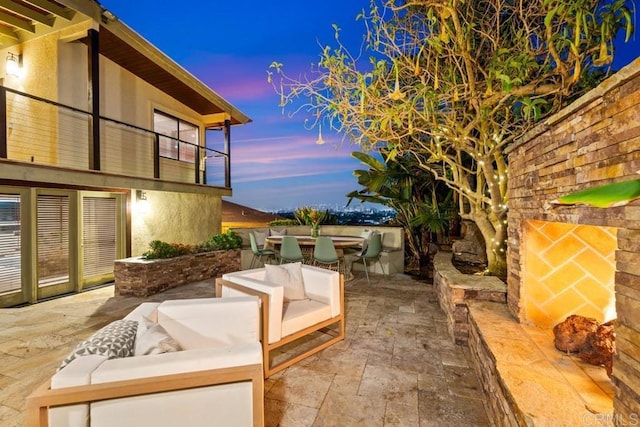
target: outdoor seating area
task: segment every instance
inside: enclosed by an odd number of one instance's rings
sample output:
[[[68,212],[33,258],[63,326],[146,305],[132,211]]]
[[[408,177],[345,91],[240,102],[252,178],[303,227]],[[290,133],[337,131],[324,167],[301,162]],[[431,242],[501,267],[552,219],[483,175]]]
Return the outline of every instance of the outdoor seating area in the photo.
[[[355,280],[345,285],[345,335],[343,340],[269,377],[264,383],[264,418],[266,426],[357,425],[377,426],[394,425],[490,425],[483,405],[484,396],[474,373],[468,350],[452,343],[448,335],[446,319],[429,284],[404,275],[395,275],[387,278],[377,275],[371,276],[369,285],[363,273],[357,271]],[[0,370],[4,398],[0,406],[0,424],[10,427],[24,425],[25,397],[54,374],[60,363],[76,345],[112,321],[124,318],[145,302],[214,297],[213,279],[163,291],[148,298],[116,297],[111,286],[0,313],[0,320],[5,327],[0,333],[3,351],[0,357]]]
[[[314,258],[317,238],[311,237],[310,227],[300,225],[282,227],[233,227],[229,229],[242,237],[241,266],[243,270],[257,267],[266,263],[280,263],[282,257],[286,261],[293,262],[300,261],[310,265],[318,264],[342,272],[348,281],[351,271],[381,274],[404,274],[404,231],[402,227],[381,226],[323,225],[319,237],[329,237],[334,247],[339,262],[328,263],[321,261],[326,255]],[[376,234],[380,235],[380,244],[374,243],[366,257],[367,263],[362,261],[365,252],[363,244]],[[285,249],[285,257],[281,256],[282,242],[287,242]],[[255,239],[255,248],[251,241]],[[295,241],[289,237],[295,237]]]

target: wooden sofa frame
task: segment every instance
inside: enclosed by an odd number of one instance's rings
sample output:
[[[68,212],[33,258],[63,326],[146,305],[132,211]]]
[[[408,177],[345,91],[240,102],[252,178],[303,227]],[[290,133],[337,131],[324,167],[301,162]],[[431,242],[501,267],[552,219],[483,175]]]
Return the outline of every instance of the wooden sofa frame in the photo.
[[[241,366],[190,372],[95,384],[50,389],[50,380],[44,383],[26,399],[25,427],[48,427],[48,410],[53,407],[77,404],[85,404],[105,400],[181,390],[246,381],[251,381],[252,385],[253,407],[253,426],[258,427],[264,426],[264,389],[263,370],[260,364]]]
[[[234,289],[246,294],[258,296],[261,300],[261,340],[263,357],[264,379],[344,339],[345,335],[344,294],[344,275],[340,274],[339,284],[340,314],[289,335],[274,343],[269,343],[269,294],[244,286],[240,284],[217,278],[215,284],[216,297],[222,297],[222,286]],[[307,336],[315,332],[322,332],[332,337],[328,340],[323,342],[316,346],[272,366],[271,352],[290,343]],[[337,324],[337,331],[329,327]]]

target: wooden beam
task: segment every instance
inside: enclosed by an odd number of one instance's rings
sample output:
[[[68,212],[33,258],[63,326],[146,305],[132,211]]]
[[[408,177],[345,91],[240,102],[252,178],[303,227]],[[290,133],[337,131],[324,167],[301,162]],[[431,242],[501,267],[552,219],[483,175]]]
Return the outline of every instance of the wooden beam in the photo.
[[[4,12],[0,11],[0,21],[5,23],[11,26],[14,26],[29,32],[35,33],[35,26],[30,22],[25,21],[17,17]]]
[[[10,28],[3,25],[0,25],[0,35],[8,37],[14,40],[18,40],[18,37],[15,31]]]
[[[74,17],[76,12],[70,8],[58,6],[58,5],[53,3],[46,0],[27,0],[27,2],[44,10],[55,15],[65,18],[66,20],[70,20]]]
[[[38,22],[47,26],[52,27],[55,22],[55,15],[44,15],[30,8],[28,8],[22,5],[9,0],[0,0],[0,6],[15,13]]]

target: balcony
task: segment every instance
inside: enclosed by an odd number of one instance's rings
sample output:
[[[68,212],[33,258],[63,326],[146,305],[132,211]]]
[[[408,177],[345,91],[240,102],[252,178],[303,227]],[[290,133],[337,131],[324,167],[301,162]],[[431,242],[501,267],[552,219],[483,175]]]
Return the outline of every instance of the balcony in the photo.
[[[225,152],[214,150],[131,124],[101,116],[97,120],[91,112],[0,86],[0,161],[7,160],[2,178],[69,185],[82,184],[88,186],[120,188],[134,188],[188,192],[204,192],[230,195],[229,154],[228,131],[224,136]],[[92,126],[98,120],[97,129]]]

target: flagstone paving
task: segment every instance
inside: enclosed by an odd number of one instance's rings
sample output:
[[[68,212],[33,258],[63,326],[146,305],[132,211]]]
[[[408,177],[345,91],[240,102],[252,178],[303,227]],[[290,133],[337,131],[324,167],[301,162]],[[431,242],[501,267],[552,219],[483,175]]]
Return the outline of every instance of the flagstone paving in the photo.
[[[398,275],[387,278],[373,274],[369,286],[362,272],[346,284],[346,339],[339,343],[269,378],[265,383],[265,420],[267,426],[368,426],[489,426],[484,406],[484,395],[471,365],[467,348],[454,345],[447,332],[446,318],[439,306],[431,284],[405,275]],[[22,426],[26,396],[54,373],[60,362],[76,344],[106,324],[123,317],[141,302],[213,296],[213,279],[176,288],[148,298],[113,297],[113,285],[25,307],[0,310],[0,425],[8,427]]]

